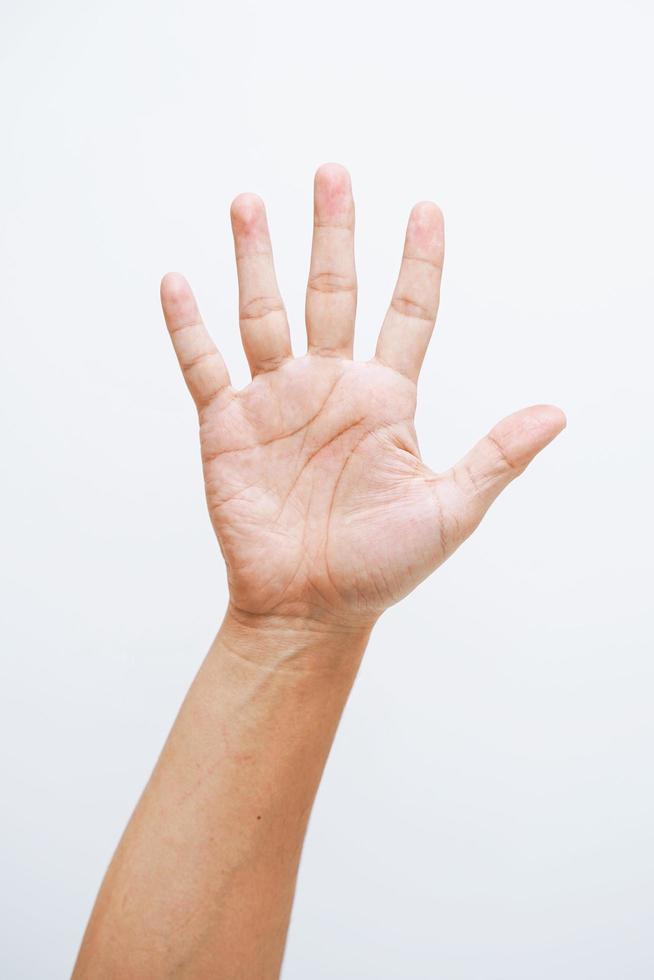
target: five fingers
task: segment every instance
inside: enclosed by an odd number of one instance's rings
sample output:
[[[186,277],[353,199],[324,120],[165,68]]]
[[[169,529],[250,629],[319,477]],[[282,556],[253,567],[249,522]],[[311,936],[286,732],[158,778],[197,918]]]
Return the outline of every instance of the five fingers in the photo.
[[[348,171],[335,164],[327,164],[317,170],[314,187],[314,228],[306,306],[309,354],[352,358],[357,289],[354,255],[354,205]],[[454,547],[472,532],[496,497],[566,425],[565,415],[554,406],[536,405],[503,419],[455,466],[440,478],[439,499],[445,489],[448,500],[439,502],[445,522],[452,515],[449,533]],[[437,316],[444,249],[443,217],[437,205],[424,201],[413,208],[408,223],[401,266],[395,290],[378,339],[375,359],[416,382]],[[239,316],[243,345],[253,375],[276,368],[292,355],[289,328],[276,279],[265,209],[262,200],[252,193],[237,196],[231,209],[239,288]],[[190,287],[182,276],[171,272],[162,280],[161,295],[165,318],[186,383],[200,410],[231,384],[225,364],[204,327]]]
[[[421,202],[413,208],[409,219],[400,271],[392,300],[381,329],[376,351],[376,358],[416,382],[432,334],[438,309],[444,253],[444,230],[442,213],[436,205],[430,202]]]
[[[351,358],[352,354],[357,297],[357,285],[354,255],[354,206],[349,173],[339,164],[324,164],[316,173],[314,183],[314,219],[312,248],[305,309],[309,352],[336,355]]]

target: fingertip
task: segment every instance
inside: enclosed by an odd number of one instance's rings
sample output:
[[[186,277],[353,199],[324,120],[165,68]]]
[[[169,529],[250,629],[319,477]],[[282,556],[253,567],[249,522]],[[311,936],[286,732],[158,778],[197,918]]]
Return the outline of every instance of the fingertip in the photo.
[[[351,181],[349,173],[345,167],[336,163],[324,163],[317,169],[314,180],[314,203],[316,215],[320,221],[351,227],[353,222],[353,201]]]
[[[176,271],[169,271],[164,274],[161,280],[161,288],[170,291],[179,287],[179,285],[186,283],[186,279],[182,274]]]
[[[160,288],[162,309],[166,323],[170,331],[173,332],[191,323],[201,322],[201,318],[194,295],[189,283],[184,276],[176,272],[168,272],[162,278]]]
[[[561,431],[567,427],[568,420],[566,414],[560,407],[552,405],[547,406],[551,413],[553,418],[555,418],[559,427],[559,431]]]
[[[564,413],[556,406],[544,404],[531,406],[509,415],[496,424],[489,434],[492,443],[501,448],[502,457],[515,470],[521,470],[560,433],[565,426],[566,420]]]
[[[349,172],[345,166],[335,162],[325,162],[318,167],[314,176],[314,185],[322,187],[343,190],[347,190],[351,188],[351,180]]]
[[[169,303],[174,302],[187,296],[191,291],[187,280],[181,273],[173,271],[169,271],[162,277],[160,285],[160,294],[162,301]]]
[[[419,254],[437,254],[441,256],[444,250],[444,217],[441,209],[434,201],[419,201],[412,207],[409,218],[406,237],[408,246]]]
[[[425,223],[440,224],[444,224],[444,216],[442,210],[439,205],[430,200],[422,200],[414,204],[409,215],[413,220]]]
[[[543,428],[552,431],[552,439],[561,432],[567,425],[567,418],[564,412],[557,406],[550,404],[539,404],[531,407],[525,410],[533,420]]]
[[[265,205],[263,199],[258,195],[252,192],[245,192],[236,196],[230,205],[230,216],[234,230],[240,232],[247,232],[258,229],[265,225]]]

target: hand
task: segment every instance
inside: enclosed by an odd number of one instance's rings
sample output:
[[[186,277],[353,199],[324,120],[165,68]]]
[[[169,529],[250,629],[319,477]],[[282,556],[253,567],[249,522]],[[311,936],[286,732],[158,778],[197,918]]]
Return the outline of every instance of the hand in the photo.
[[[424,201],[411,211],[398,282],[379,336],[375,357],[365,363],[352,361],[356,300],[354,253],[354,207],[348,173],[337,164],[320,167],[315,177],[314,232],[306,306],[308,349],[304,356],[293,358],[286,314],[278,291],[263,201],[250,193],[236,197],[231,210],[238,275],[241,338],[254,380],[243,390],[232,389],[225,364],[205,329],[188,283],[176,273],[164,277],[161,290],[164,313],[181,368],[199,413],[202,460],[209,513],[227,565],[232,611],[241,617],[263,616],[314,622],[342,628],[370,626],[385,608],[400,599],[439,566],[474,529],[496,496],[566,424],[563,412],[551,406],[533,406],[503,420],[457,464],[443,474],[434,473],[421,461],[414,425],[417,379],[436,318],[443,257],[443,218],[437,206]]]

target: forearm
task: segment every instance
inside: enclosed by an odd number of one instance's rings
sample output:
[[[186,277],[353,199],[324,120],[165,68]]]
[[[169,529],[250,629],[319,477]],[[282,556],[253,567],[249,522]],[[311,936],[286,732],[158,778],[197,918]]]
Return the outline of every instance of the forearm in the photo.
[[[152,777],[136,809],[105,878],[79,956],[74,977],[154,977],[271,978],[278,977],[307,820],[336,728],[368,639],[369,630],[333,632],[311,624],[254,624],[228,614],[183,704]]]

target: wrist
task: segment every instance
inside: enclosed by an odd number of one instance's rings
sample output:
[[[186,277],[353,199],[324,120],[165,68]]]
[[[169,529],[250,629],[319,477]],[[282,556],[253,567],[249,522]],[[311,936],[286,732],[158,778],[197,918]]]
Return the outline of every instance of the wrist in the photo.
[[[253,613],[237,608],[230,602],[215,641],[217,645],[253,665],[270,670],[307,672],[321,674],[355,672],[367,645],[375,621],[351,623],[301,616]]]

